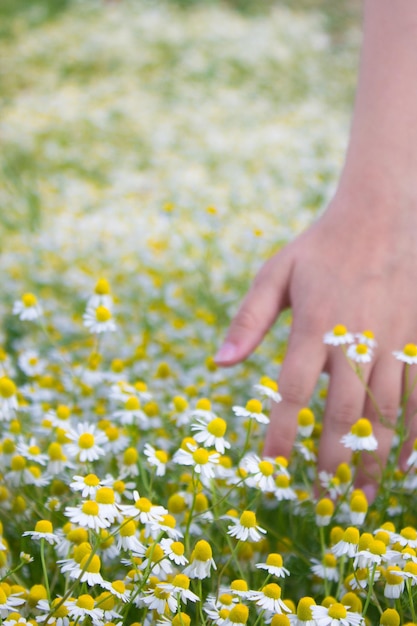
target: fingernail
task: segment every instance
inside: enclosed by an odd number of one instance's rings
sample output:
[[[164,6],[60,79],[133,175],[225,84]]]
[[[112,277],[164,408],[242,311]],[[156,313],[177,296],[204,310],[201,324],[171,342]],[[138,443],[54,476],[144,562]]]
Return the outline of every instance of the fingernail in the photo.
[[[229,342],[225,342],[220,348],[216,355],[215,354],[214,361],[217,363],[223,363],[231,361],[235,358],[237,352],[236,347],[233,343]]]
[[[367,484],[369,485],[365,485],[362,487],[362,491],[364,492],[369,504],[373,503],[373,500],[374,502],[376,496],[377,490],[375,486],[371,484]]]

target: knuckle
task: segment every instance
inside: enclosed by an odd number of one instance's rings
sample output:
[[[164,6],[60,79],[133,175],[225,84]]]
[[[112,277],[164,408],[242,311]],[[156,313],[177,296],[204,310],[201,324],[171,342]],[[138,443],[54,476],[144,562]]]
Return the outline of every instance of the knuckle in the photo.
[[[259,324],[259,323],[255,314],[250,308],[244,307],[238,312],[233,322],[232,327],[233,331],[237,331],[241,330],[246,331],[251,330]]]
[[[399,406],[398,403],[392,402],[387,402],[382,404],[378,406],[379,411],[379,415],[380,415],[387,421],[392,424],[396,422],[397,419]]]
[[[341,435],[346,434],[350,429],[355,421],[360,417],[358,413],[358,408],[354,402],[349,400],[345,400],[338,403],[337,407],[330,411],[329,412],[329,416],[332,422],[332,428],[337,431]]]
[[[304,386],[301,382],[297,380],[291,380],[291,381],[283,383],[280,382],[280,391],[283,401],[289,404],[293,404],[302,406],[308,403],[309,399],[309,395],[306,391]]]

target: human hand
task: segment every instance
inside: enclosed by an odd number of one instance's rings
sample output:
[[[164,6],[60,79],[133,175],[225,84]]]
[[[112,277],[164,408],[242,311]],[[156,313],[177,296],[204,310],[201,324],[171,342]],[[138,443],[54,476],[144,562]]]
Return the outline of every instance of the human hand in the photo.
[[[274,404],[265,442],[264,453],[269,456],[282,455],[289,457],[296,435],[298,411],[308,403],[321,372],[327,371],[330,378],[319,450],[319,469],[334,471],[339,463],[349,459],[350,451],[339,442],[358,418],[365,416],[371,420],[378,443],[378,460],[372,454],[365,454],[358,485],[375,485],[390,450],[394,431],[386,425],[395,423],[402,396],[404,364],[394,358],[392,352],[403,348],[406,343],[417,342],[417,248],[415,244],[417,221],[414,210],[397,206],[398,210],[385,200],[339,192],[323,216],[304,233],[267,261],[260,270],[231,324],[222,348],[216,356],[216,362],[221,365],[233,365],[243,360],[255,349],[283,309],[292,307],[293,320],[286,354],[279,377],[279,389],[283,399],[279,404]],[[379,407],[379,415],[365,390],[365,386],[350,366],[341,348],[323,344],[323,335],[337,324],[343,324],[353,333],[371,329],[378,343],[371,362],[361,365],[363,377]],[[408,400],[407,421],[410,436],[402,454],[405,460],[417,435],[417,420],[412,419],[417,409],[417,390]]]

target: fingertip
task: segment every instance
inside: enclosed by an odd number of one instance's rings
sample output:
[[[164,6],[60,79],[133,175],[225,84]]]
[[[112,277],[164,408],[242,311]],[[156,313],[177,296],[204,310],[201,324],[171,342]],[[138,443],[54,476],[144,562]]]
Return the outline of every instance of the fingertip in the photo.
[[[219,365],[230,365],[235,363],[238,359],[238,347],[233,343],[229,341],[225,341],[221,346],[218,351],[214,357],[214,362]]]

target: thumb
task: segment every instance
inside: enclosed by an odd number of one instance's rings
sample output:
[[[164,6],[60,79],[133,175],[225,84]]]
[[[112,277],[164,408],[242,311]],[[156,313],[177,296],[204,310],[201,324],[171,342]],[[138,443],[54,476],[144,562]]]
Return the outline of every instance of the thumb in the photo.
[[[237,313],[231,323],[223,343],[214,358],[215,362],[220,365],[233,365],[245,359],[261,342],[265,334],[272,325],[280,313],[289,303],[288,288],[292,265],[289,254],[283,251],[272,257],[264,264],[256,276]]]

